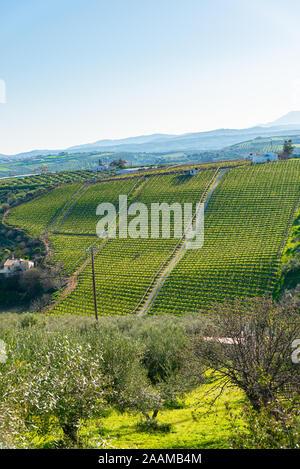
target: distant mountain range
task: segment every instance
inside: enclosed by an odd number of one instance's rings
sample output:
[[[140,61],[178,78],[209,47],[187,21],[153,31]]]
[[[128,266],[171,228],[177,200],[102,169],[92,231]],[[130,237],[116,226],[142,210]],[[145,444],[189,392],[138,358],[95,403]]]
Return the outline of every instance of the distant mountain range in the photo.
[[[161,134],[156,134],[111,140],[99,140],[91,143],[73,146],[65,149],[53,150],[35,150],[14,155],[0,155],[1,160],[21,159],[47,155],[56,155],[63,151],[67,153],[106,152],[136,152],[165,153],[177,151],[204,151],[219,150],[227,146],[258,137],[266,137],[279,135],[284,136],[291,136],[300,134],[300,111],[292,111],[276,120],[267,124],[243,129],[219,129],[211,131],[187,133],[179,135]]]
[[[300,111],[292,111],[275,120],[268,124],[266,125],[271,126],[283,126],[281,125],[288,126],[298,126],[299,128],[300,120]]]

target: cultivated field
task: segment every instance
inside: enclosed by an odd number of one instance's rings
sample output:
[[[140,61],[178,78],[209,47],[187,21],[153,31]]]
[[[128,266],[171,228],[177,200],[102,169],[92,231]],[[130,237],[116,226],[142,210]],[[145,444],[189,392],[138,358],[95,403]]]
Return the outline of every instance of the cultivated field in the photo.
[[[84,256],[83,247],[87,247],[93,244],[100,249],[95,258],[95,264],[98,306],[99,314],[128,314],[134,310],[147,290],[160,267],[171,255],[178,242],[177,238],[165,239],[111,239],[106,242],[100,240],[95,236],[89,238],[85,237],[86,246],[82,244],[76,253],[72,247],[74,263],[78,261],[78,256]],[[118,191],[111,195],[110,200],[115,202],[116,193],[126,194],[124,184],[126,183],[129,198],[133,196],[135,202],[143,202],[150,206],[151,202],[198,202],[210,181],[214,176],[215,170],[202,171],[194,177],[178,175],[156,176],[146,181],[134,179],[116,183],[106,183]],[[75,290],[61,303],[56,306],[54,312],[78,314],[83,313],[93,314],[94,308],[92,289],[92,277],[91,266],[89,262],[78,278],[78,284]],[[95,232],[97,220],[95,212],[97,203],[91,210],[80,210],[79,205],[85,206],[85,202],[90,194],[93,200],[100,202],[102,198],[94,199],[95,194],[100,193],[102,186],[106,192],[105,183],[94,187],[84,195],[84,201],[79,201],[66,219],[59,228],[63,231],[68,227],[72,226],[81,233],[84,226],[85,234]],[[70,247],[66,246],[64,237],[62,245],[58,246],[58,240],[55,236],[50,238],[60,252],[56,254],[56,259],[65,263],[66,258],[68,263],[67,268],[71,268],[69,251]],[[78,237],[72,236],[72,242]]]
[[[158,281],[162,268],[168,266],[177,251],[179,240],[174,238],[166,239],[111,239],[107,241],[100,240],[95,233],[97,220],[96,207],[101,202],[111,202],[117,205],[119,194],[127,195],[129,202],[145,202],[149,208],[151,202],[191,202],[195,204],[202,200],[218,174],[217,168],[207,166],[194,177],[178,173],[170,174],[152,174],[89,185],[72,184],[55,189],[44,196],[12,210],[8,219],[9,223],[23,228],[33,236],[37,236],[44,232],[48,238],[52,247],[51,263],[61,262],[68,275],[76,274],[67,287],[67,294],[56,300],[53,311],[60,314],[94,314],[91,264],[89,255],[85,250],[91,246],[99,249],[95,253],[96,286],[99,314],[137,314]],[[201,249],[186,251],[181,259],[167,277],[153,303],[149,313],[181,313],[208,310],[215,301],[272,293],[280,270],[281,254],[299,203],[300,185],[300,160],[261,165],[230,167],[222,177],[207,206],[205,217],[205,243]]]
[[[175,312],[206,311],[212,303],[236,297],[254,296],[272,292],[278,275],[282,249],[293,220],[299,200],[300,188],[300,161],[290,161],[232,169],[226,173],[211,199],[205,216],[205,242],[201,250],[188,250],[165,283],[152,308],[152,313]]]

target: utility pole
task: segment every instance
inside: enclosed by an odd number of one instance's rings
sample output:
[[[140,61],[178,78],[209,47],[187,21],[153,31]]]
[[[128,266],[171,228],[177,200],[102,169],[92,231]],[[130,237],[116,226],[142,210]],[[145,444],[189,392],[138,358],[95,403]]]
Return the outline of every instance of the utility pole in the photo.
[[[91,252],[92,270],[92,277],[93,287],[94,305],[95,315],[95,319],[98,320],[97,302],[96,291],[95,273],[94,262],[94,249],[92,245],[91,247],[87,250]]]

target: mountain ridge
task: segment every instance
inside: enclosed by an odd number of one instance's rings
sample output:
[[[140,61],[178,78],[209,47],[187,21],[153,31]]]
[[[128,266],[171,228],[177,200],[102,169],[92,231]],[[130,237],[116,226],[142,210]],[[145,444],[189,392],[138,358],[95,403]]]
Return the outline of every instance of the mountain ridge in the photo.
[[[300,111],[290,111],[290,112],[267,124],[266,123],[267,126],[286,125],[300,125]]]
[[[185,151],[196,151],[219,150],[227,146],[261,136],[268,137],[279,135],[291,136],[300,133],[300,111],[291,111],[280,118],[268,124],[257,125],[249,128],[241,129],[221,128],[213,130],[196,132],[189,132],[181,134],[166,134],[158,133],[129,137],[118,139],[101,139],[90,143],[75,145],[62,149],[49,150],[45,149],[40,150],[38,149],[12,155],[0,154],[0,157],[4,160],[31,158],[38,156],[53,155],[57,155],[61,152],[69,153],[106,152],[153,152]],[[298,120],[298,122],[292,123],[293,120]]]

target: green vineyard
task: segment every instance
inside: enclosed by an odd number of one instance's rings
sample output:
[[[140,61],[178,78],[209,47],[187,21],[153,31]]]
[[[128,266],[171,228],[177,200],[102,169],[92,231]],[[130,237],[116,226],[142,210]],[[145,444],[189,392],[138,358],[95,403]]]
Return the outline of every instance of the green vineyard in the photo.
[[[214,165],[204,167],[193,177],[179,170],[171,174],[144,174],[131,178],[122,178],[94,184],[73,184],[60,187],[39,198],[13,209],[8,218],[8,223],[24,229],[32,236],[46,235],[51,246],[50,263],[61,264],[69,279],[65,290],[57,294],[50,311],[59,314],[94,314],[94,306],[91,259],[88,250],[92,245],[95,249],[95,276],[98,313],[102,315],[139,314],[144,304],[153,296],[149,309],[150,314],[159,313],[179,314],[196,311],[208,311],[215,302],[272,293],[280,271],[281,254],[299,203],[300,185],[300,160],[292,160],[261,165],[229,165],[224,175]],[[102,202],[110,202],[117,206],[119,195],[127,195],[128,203],[143,202],[149,209],[151,203],[193,203],[194,208],[199,201],[203,201],[212,187],[205,214],[205,240],[202,249],[187,250],[174,262],[184,241],[173,236],[169,238],[134,238],[101,240],[96,235],[96,206]],[[170,270],[162,282],[162,274],[171,265]]]
[[[35,199],[27,204],[21,205],[15,208],[10,215],[9,220],[10,224],[23,227],[28,234],[34,237],[41,235],[43,231],[47,229],[47,226],[51,223],[77,191],[81,188],[81,184],[73,184],[71,185],[67,185],[57,188],[46,195],[40,198]]]
[[[18,197],[24,199],[25,195],[37,196],[53,187],[60,185],[74,183],[81,183],[94,179],[99,180],[113,172],[103,171],[96,174],[93,171],[87,170],[82,171],[61,171],[57,173],[45,172],[47,173],[15,178],[6,178],[0,179],[0,203],[5,203],[9,198],[18,199]]]
[[[177,312],[206,311],[212,303],[235,297],[254,296],[272,292],[278,273],[281,251],[293,219],[299,199],[300,189],[300,163],[295,161],[285,163],[281,162],[257,167],[237,168],[226,173],[222,181],[211,198],[205,218],[205,242],[201,250],[188,250],[183,258],[170,275],[152,307],[152,313]]]
[[[171,255],[179,239],[174,238],[166,239],[161,238],[157,239],[111,239],[106,242],[91,236],[85,239],[77,253],[72,252],[73,260],[83,255],[84,242],[86,248],[90,245],[100,248],[95,258],[95,264],[98,308],[99,314],[128,314],[136,308],[160,267]],[[115,198],[117,194],[126,194],[125,182],[128,190],[132,189],[132,194],[135,202],[144,202],[148,206],[153,202],[197,202],[215,174],[214,170],[201,171],[196,177],[180,175],[155,176],[146,181],[134,179],[116,183],[107,183],[112,190],[109,200],[116,202]],[[78,284],[74,291],[54,308],[54,312],[65,313],[84,313],[93,314],[94,308],[92,289],[92,280],[91,264],[89,263],[78,276]],[[101,188],[97,185],[90,189],[84,196],[83,201],[79,201],[66,219],[64,230],[68,227],[85,227],[85,233],[95,233],[96,222],[97,222],[95,201],[106,200],[101,196],[94,200],[95,194],[99,193]],[[56,253],[56,260],[69,263],[67,268],[71,268],[70,258],[65,250],[64,240],[62,240],[61,253]],[[93,210],[79,210],[90,195],[91,197]],[[105,196],[108,197],[108,185],[102,184]],[[60,249],[57,243],[55,248]]]
[[[127,179],[123,181],[116,181],[103,183],[90,186],[74,205],[71,211],[67,213],[63,220],[55,226],[53,232],[57,233],[84,234],[96,235],[96,208],[100,203],[108,201],[118,207],[118,203],[119,195],[129,195],[139,184],[141,180],[139,178],[135,179]]]

